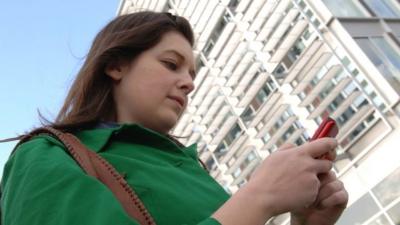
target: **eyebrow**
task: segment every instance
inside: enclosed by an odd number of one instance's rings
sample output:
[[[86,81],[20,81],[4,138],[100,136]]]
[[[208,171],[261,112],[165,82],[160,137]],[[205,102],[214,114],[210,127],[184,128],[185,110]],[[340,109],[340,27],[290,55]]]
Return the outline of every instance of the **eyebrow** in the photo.
[[[174,54],[180,58],[180,60],[185,61],[186,61],[186,59],[182,54],[175,50],[171,49],[169,50],[167,50],[163,53],[170,53]],[[190,70],[189,72],[193,77],[194,78],[196,77],[196,73],[195,68],[194,70]]]

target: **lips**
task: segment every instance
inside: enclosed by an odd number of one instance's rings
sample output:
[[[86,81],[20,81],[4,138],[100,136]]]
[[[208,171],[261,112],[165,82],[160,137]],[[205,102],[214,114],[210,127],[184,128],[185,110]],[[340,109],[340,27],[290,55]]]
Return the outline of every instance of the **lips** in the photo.
[[[184,98],[182,98],[178,96],[168,96],[169,98],[178,102],[181,106],[182,107],[184,107],[185,102]]]

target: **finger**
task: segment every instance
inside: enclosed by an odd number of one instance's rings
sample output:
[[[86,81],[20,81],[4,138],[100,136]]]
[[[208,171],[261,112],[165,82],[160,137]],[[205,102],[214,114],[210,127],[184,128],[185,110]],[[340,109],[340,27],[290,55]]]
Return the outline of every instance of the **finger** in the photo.
[[[321,202],[326,199],[338,192],[344,190],[344,186],[342,182],[338,180],[337,180],[328,183],[324,185],[321,185],[320,192],[319,190],[318,196],[316,201],[317,203]]]
[[[348,194],[346,190],[344,189],[340,190],[342,191],[336,192],[320,202],[318,205],[319,205],[319,209],[320,208],[339,207],[344,208],[346,207],[348,200]]]
[[[330,154],[328,153],[333,150],[337,147],[337,140],[333,138],[320,138],[322,139],[318,139],[312,142],[309,142],[301,146],[301,150],[305,151],[305,152],[311,156],[311,157],[316,158],[320,157],[326,154]]]
[[[316,159],[318,160],[314,160],[314,168],[316,173],[318,174],[329,173],[331,170],[333,166],[333,163],[331,161],[327,160],[322,160]]]
[[[328,183],[332,182],[337,180],[337,177],[335,172],[331,170],[327,173],[321,174],[318,175],[318,177],[321,183],[321,187]]]
[[[284,144],[280,146],[278,150],[286,150],[297,147],[296,145],[289,143],[284,143]]]
[[[321,159],[325,159],[328,160],[333,161],[337,158],[336,157],[337,154],[335,149],[334,149],[330,151],[321,157]]]

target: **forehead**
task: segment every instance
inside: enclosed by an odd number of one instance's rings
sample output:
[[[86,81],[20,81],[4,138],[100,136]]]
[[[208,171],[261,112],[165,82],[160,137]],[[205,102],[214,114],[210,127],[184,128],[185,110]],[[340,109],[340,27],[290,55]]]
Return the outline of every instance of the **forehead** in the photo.
[[[184,36],[177,32],[166,32],[162,37],[159,43],[151,49],[159,53],[179,54],[183,57],[185,61],[189,62],[190,64],[194,64],[194,57],[192,48],[190,44],[185,38]]]

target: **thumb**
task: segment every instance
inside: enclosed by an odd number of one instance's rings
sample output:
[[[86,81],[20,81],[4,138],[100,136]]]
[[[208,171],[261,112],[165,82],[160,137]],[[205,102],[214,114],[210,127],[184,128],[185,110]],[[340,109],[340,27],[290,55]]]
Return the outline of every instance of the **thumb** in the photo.
[[[297,147],[296,145],[289,143],[285,143],[281,145],[278,150],[281,151],[286,150]]]

